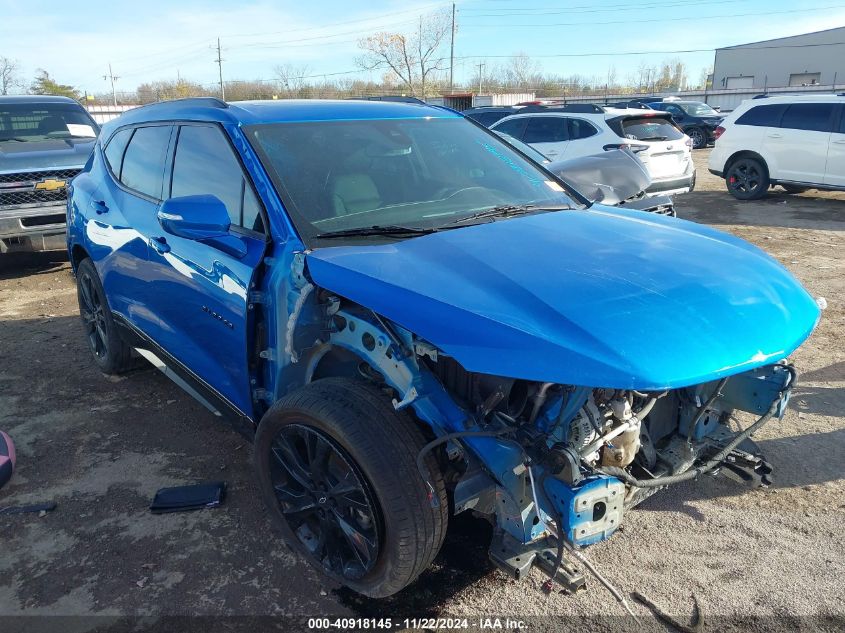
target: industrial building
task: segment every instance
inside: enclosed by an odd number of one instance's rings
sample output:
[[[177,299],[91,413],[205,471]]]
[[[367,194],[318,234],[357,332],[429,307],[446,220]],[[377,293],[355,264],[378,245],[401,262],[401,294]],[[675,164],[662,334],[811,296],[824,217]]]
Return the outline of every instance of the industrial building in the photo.
[[[811,33],[721,48],[715,51],[713,89],[762,89],[777,87],[845,84],[845,26]]]

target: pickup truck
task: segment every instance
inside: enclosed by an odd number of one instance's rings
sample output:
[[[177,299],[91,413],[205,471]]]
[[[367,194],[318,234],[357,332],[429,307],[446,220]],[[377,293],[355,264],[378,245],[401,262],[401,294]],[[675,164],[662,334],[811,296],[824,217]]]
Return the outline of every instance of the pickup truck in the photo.
[[[0,253],[20,251],[60,250],[65,248],[65,210],[68,184],[81,170],[92,150],[99,127],[83,107],[71,98],[54,96],[27,95],[23,96],[0,96]]]
[[[91,159],[73,182],[68,204],[68,247],[77,282],[82,327],[96,365],[106,374],[126,372],[146,360],[252,439],[256,482],[281,535],[302,557],[331,579],[370,597],[388,597],[412,583],[437,555],[451,516],[467,510],[488,517],[495,528],[489,556],[506,573],[521,579],[534,564],[573,593],[585,584],[582,548],[612,537],[631,508],[662,488],[718,470],[754,485],[768,485],[771,468],[749,436],[783,414],[796,373],[785,359],[810,335],[820,316],[819,306],[789,272],[759,249],[733,236],[669,216],[593,203],[498,136],[449,110],[421,104],[362,101],[275,101],[228,103],[213,99],[187,99],[137,108],[104,125]]]

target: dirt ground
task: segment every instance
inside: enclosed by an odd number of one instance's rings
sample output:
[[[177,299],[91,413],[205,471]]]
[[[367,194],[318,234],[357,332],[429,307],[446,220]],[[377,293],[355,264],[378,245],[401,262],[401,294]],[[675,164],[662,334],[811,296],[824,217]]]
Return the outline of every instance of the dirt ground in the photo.
[[[364,617],[445,616],[530,618],[530,630],[554,630],[574,625],[574,617],[612,616],[597,622],[594,630],[633,628],[621,608],[595,580],[577,596],[541,593],[542,575],[536,571],[522,584],[509,580],[486,562],[486,546],[490,532],[484,523],[464,516],[455,520],[436,564],[409,589],[387,601],[364,600],[326,583],[285,547],[273,530],[252,479],[251,446],[152,368],[117,380],[102,376],[89,358],[78,320],[74,281],[68,263],[60,256],[0,258],[0,426],[17,441],[20,465],[11,483],[0,492],[0,506],[55,500],[59,507],[48,515],[0,516],[0,615],[153,616],[146,623],[154,627],[158,616],[334,615]],[[698,189],[676,199],[680,217],[711,224],[751,241],[775,256],[828,305],[816,333],[792,358],[801,376],[785,419],[768,425],[756,438],[775,467],[775,487],[751,491],[720,478],[706,478],[654,496],[626,517],[624,531],[585,552],[623,592],[640,591],[684,621],[689,619],[695,594],[705,618],[704,630],[746,629],[841,630],[845,616],[845,416],[845,194],[806,193],[795,197],[778,190],[760,202],[738,203],[706,169],[707,150],[697,151]],[[223,507],[193,513],[153,515],[146,509],[157,488],[216,479],[228,482],[228,496]],[[115,621],[102,618],[63,621],[62,630],[116,629]],[[31,630],[44,623],[43,619],[0,619],[0,630]],[[638,615],[648,611],[634,603]]]

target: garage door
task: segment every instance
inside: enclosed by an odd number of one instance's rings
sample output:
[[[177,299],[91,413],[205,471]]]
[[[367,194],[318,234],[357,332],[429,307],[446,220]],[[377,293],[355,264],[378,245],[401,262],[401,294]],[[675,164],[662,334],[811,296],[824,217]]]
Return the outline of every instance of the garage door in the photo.
[[[754,76],[743,76],[741,77],[727,77],[726,84],[726,89],[736,89],[753,88],[753,84]]]

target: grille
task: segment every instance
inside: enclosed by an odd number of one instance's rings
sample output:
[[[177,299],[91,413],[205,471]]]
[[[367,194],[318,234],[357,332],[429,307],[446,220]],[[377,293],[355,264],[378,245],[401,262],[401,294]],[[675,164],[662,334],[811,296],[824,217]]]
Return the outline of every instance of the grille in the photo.
[[[60,189],[51,191],[35,189],[38,183],[48,179],[69,181],[81,171],[80,169],[57,170],[36,172],[24,172],[0,174],[0,207],[8,207],[22,205],[40,205],[66,201],[67,195],[66,186]]]

